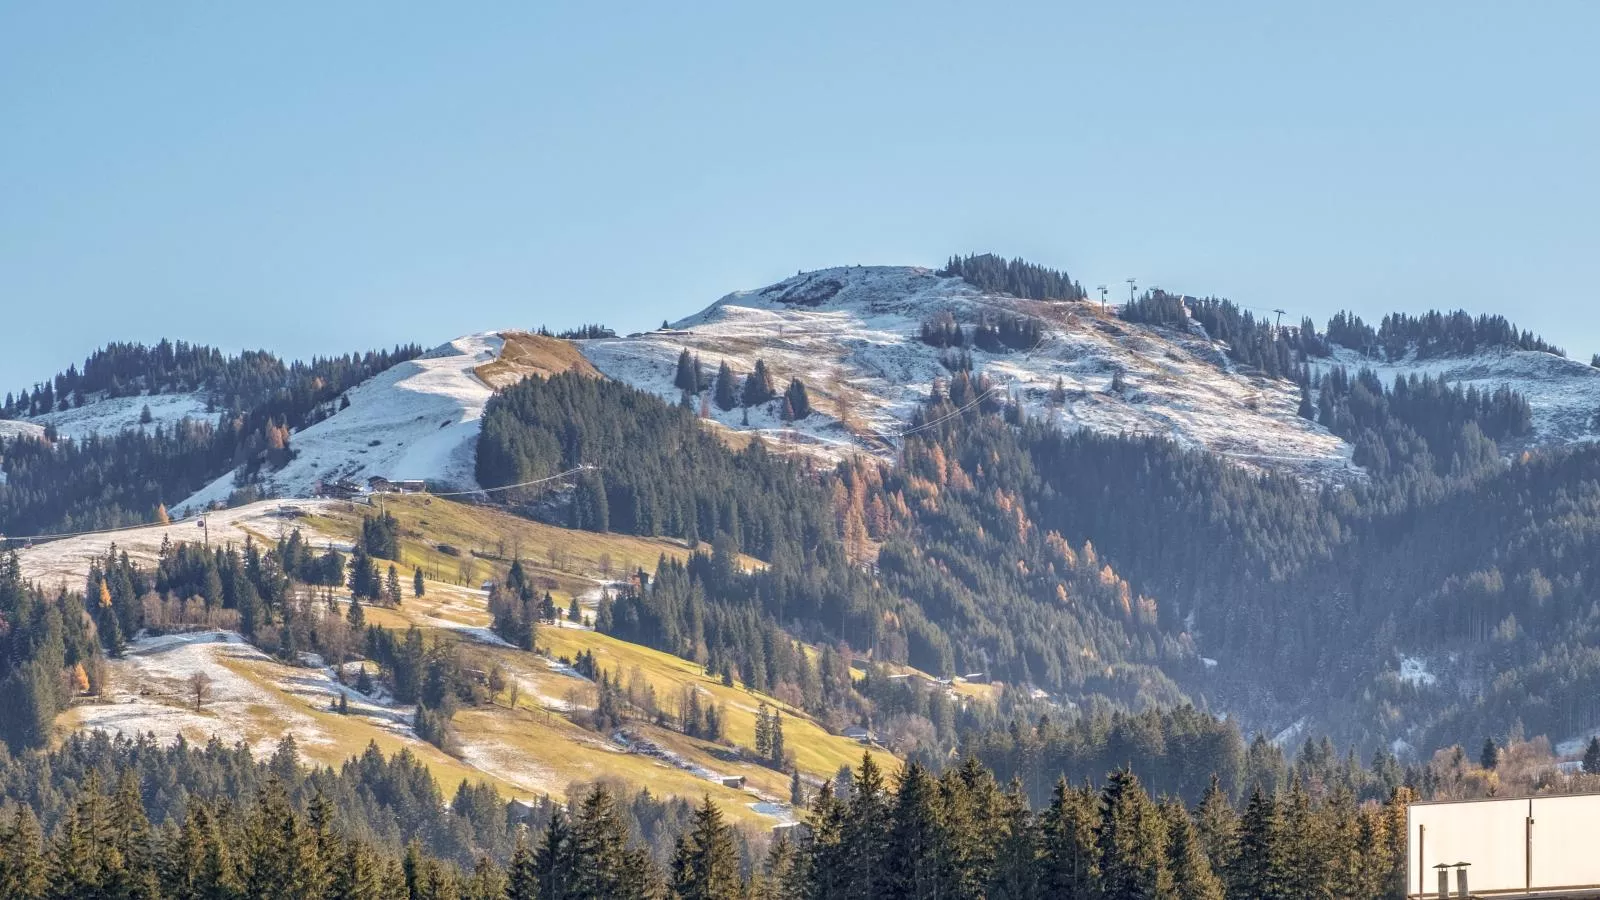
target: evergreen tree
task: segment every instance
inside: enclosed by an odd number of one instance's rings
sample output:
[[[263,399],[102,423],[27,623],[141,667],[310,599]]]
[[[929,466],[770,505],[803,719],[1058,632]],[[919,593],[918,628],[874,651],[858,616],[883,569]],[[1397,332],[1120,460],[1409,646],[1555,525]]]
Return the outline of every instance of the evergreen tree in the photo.
[[[534,855],[532,871],[537,888],[537,897],[541,900],[565,900],[572,895],[570,885],[581,860],[575,858],[574,844],[565,814],[558,807],[553,812],[538,849]]]
[[[422,598],[425,594],[425,579],[421,567],[417,566],[414,570],[413,581],[413,593],[415,598]]]
[[[1239,818],[1222,788],[1218,775],[1213,774],[1195,814],[1197,837],[1212,869],[1219,874],[1231,871],[1235,862],[1238,845]]]
[[[550,895],[541,891],[535,863],[535,856],[524,838],[519,838],[508,868],[505,898],[509,900],[550,900],[551,896],[562,896],[558,894]]]
[[[388,566],[385,588],[385,593],[388,601],[396,606],[400,605],[402,597],[396,566],[392,563]]]
[[[690,829],[680,836],[673,862],[671,885],[672,895],[679,900],[738,900],[742,894],[738,854],[733,842],[732,831],[723,821],[720,810],[707,795],[693,817]]]
[[[48,886],[48,868],[44,853],[42,830],[30,806],[23,806],[8,827],[0,828],[0,896],[9,900],[43,900]]]
[[[1013,781],[1002,796],[998,815],[1002,833],[998,838],[993,870],[986,892],[988,900],[1032,900],[1041,896],[1039,877],[1042,870],[1038,830],[1019,781]]]
[[[1485,738],[1480,755],[1480,764],[1484,769],[1492,771],[1498,767],[1500,756],[1500,750],[1493,737]]]
[[[1258,787],[1253,790],[1241,820],[1238,849],[1233,868],[1228,877],[1228,895],[1233,896],[1259,898],[1263,900],[1291,900],[1291,878],[1281,837],[1282,831],[1281,819],[1276,800]]]
[[[1582,760],[1582,770],[1587,774],[1600,774],[1600,736],[1592,736],[1585,750]]]
[[[739,390],[736,377],[733,373],[726,360],[722,360],[718,372],[715,387],[715,402],[718,407],[725,411],[731,410],[738,406]]]
[[[763,360],[757,359],[752,373],[745,378],[741,391],[741,404],[746,407],[755,407],[765,404],[774,398],[776,393],[769,370]]]
[[[582,801],[572,832],[575,856],[581,861],[570,883],[572,900],[640,900],[649,896],[654,880],[653,868],[647,856],[629,847],[629,833],[612,793],[602,785],[595,785]]]
[[[1166,824],[1169,842],[1170,863],[1174,885],[1174,897],[1178,900],[1224,900],[1224,889],[1221,879],[1215,874],[1201,842],[1194,824],[1181,803],[1163,804],[1162,810]]]
[[[1040,880],[1045,896],[1076,897],[1092,897],[1099,888],[1100,880],[1099,850],[1097,840],[1099,821],[1098,800],[1087,788],[1080,790],[1072,787],[1063,777],[1056,782],[1051,804],[1041,817],[1040,829],[1043,869]]]
[[[686,347],[680,353],[677,363],[674,384],[679,390],[687,394],[697,393],[699,389],[698,382],[694,367],[694,361]]]
[[[771,725],[767,704],[763,701],[759,703],[756,713],[754,738],[756,755],[765,760],[770,759],[772,746]]]
[[[807,418],[812,411],[808,394],[805,384],[798,378],[793,378],[785,392],[786,407],[789,412],[789,420],[801,420]]]
[[[1172,897],[1173,891],[1172,876],[1167,863],[1167,838],[1165,822],[1136,777],[1125,768],[1112,773],[1101,795],[1101,818],[1097,841],[1100,852],[1100,877],[1103,891],[1107,896],[1137,900],[1153,900]]]
[[[838,895],[846,900],[860,900],[882,896],[887,872],[887,846],[891,823],[889,797],[880,768],[869,752],[865,752],[855,776],[853,793],[845,809],[839,841],[845,858],[839,862],[844,866],[842,892]]]
[[[883,881],[876,892],[877,897],[914,898],[954,896],[952,870],[955,835],[948,834],[937,783],[918,762],[907,763],[900,774],[884,861],[887,871],[882,873]],[[968,840],[976,835],[963,835]]]

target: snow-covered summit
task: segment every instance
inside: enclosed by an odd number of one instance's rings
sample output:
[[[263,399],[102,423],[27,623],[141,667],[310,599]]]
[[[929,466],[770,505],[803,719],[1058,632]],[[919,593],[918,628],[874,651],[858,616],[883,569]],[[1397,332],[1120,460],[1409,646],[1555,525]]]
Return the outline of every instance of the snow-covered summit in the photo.
[[[1156,434],[1227,456],[1245,465],[1287,470],[1322,481],[1357,477],[1348,443],[1295,414],[1299,397],[1293,385],[1234,370],[1202,330],[1142,326],[1124,322],[1092,303],[1031,301],[982,291],[962,279],[919,267],[846,267],[803,273],[764,288],[732,293],[668,329],[626,337],[581,342],[585,354],[601,372],[676,402],[682,394],[674,385],[677,358],[684,348],[699,356],[708,377],[725,361],[741,377],[763,359],[780,391],[792,376],[805,381],[815,414],[795,424],[780,421],[776,402],[752,410],[707,408],[708,415],[729,428],[759,432],[828,457],[856,451],[888,453],[917,407],[950,372],[950,353],[919,341],[922,324],[946,312],[965,325],[1023,315],[1042,323],[1042,339],[1031,349],[990,353],[968,346],[974,373],[984,373],[1027,410],[1069,429]]]
[[[284,468],[267,474],[264,486],[268,494],[290,497],[309,497],[317,483],[348,479],[362,483],[372,475],[393,480],[418,479],[462,489],[475,489],[475,453],[483,409],[493,391],[474,370],[497,359],[504,341],[497,333],[486,333],[457,338],[409,362],[401,362],[345,393],[350,405],[332,416],[290,436],[290,447],[296,455]],[[180,513],[227,500],[235,485],[230,472],[173,508]]]
[[[713,320],[730,306],[777,311],[851,311],[865,316],[900,315],[923,316],[957,298],[976,299],[982,294],[959,277],[943,276],[923,267],[883,266],[852,266],[805,272],[763,288],[732,292],[699,313],[673,324],[675,328],[689,328]]]

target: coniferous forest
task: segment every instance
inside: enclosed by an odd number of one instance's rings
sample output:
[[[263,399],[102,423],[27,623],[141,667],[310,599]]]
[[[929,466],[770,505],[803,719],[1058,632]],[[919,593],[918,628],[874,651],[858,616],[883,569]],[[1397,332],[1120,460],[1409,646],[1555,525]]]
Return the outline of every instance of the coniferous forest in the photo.
[[[1600,719],[1600,612],[1586,587],[1600,579],[1600,451],[1589,445],[1515,454],[1533,427],[1529,400],[1508,387],[1484,393],[1423,376],[1385,382],[1361,366],[1308,365],[1342,346],[1370,359],[1555,348],[1498,317],[1390,315],[1374,330],[1352,316],[1282,328],[1225,301],[1149,292],[1121,314],[1163,327],[1198,321],[1237,365],[1301,384],[1301,414],[1349,441],[1368,480],[1320,489],[1151,438],[1060,432],[996,392],[980,361],[1033,347],[1039,326],[1027,318],[924,322],[920,340],[962,357],[914,416],[892,463],[855,457],[827,467],[753,442],[735,451],[702,427],[693,407],[578,373],[528,379],[497,394],[486,408],[476,467],[483,486],[516,485],[583,467],[568,483],[496,492],[490,503],[572,529],[680,539],[690,554],[628,572],[607,587],[592,622],[599,631],[691,659],[709,674],[777,698],[835,731],[867,725],[907,763],[895,773],[866,762],[823,783],[793,779],[804,822],[775,835],[732,824],[715,805],[635,794],[601,781],[526,806],[476,784],[443,789],[414,757],[371,749],[336,770],[303,765],[291,740],[262,760],[245,748],[53,736],[53,722],[76,698],[101,692],[107,663],[138,633],[223,629],[280,658],[370,659],[355,689],[414,705],[416,736],[452,753],[457,711],[491,703],[489,663],[466,644],[368,623],[365,612],[423,595],[421,570],[398,569],[399,522],[382,512],[365,518],[352,547],[313,546],[298,532],[232,547],[171,543],[148,565],[112,549],[92,561],[81,589],[46,593],[24,582],[15,557],[0,555],[0,898],[111,897],[1402,897],[1404,803],[1414,799],[1592,787],[1600,765],[1560,778],[1530,762]],[[414,348],[302,365],[165,344],[109,346],[77,369],[5,401],[9,415],[30,415],[95,398],[199,390],[218,408],[218,419],[80,441],[8,440],[0,528],[102,527],[159,516],[158,502],[236,469],[241,484],[292,450],[292,431],[330,413],[340,391],[416,353]],[[590,654],[569,662],[597,687],[597,706],[572,721],[601,735],[645,719],[702,740],[725,741],[726,709],[690,697],[671,713]],[[563,611],[515,559],[487,597],[496,636],[529,652]],[[707,371],[685,350],[677,385],[724,410],[782,400],[793,419],[810,412],[804,383]],[[948,271],[1024,298],[1081,299],[1066,274],[992,257],[966,257]],[[897,669],[1003,682],[996,703],[965,702]],[[762,709],[754,751],[763,764],[788,771],[781,715]],[[1425,652],[1470,692],[1397,676],[1397,660]],[[1330,733],[1270,740],[1256,729],[1309,711]]]
[[[153,346],[117,343],[96,351],[84,363],[17,394],[8,394],[0,408],[0,418],[14,418],[79,407],[92,400],[191,392],[204,396],[212,417],[73,441],[58,438],[48,426],[42,439],[20,437],[6,442],[0,455],[0,535],[82,531],[154,521],[163,501],[185,497],[233,469],[244,488],[263,465],[281,465],[292,452],[289,434],[333,413],[340,394],[376,374],[422,353],[416,345],[289,363],[261,350],[228,357],[214,348],[164,340]]]

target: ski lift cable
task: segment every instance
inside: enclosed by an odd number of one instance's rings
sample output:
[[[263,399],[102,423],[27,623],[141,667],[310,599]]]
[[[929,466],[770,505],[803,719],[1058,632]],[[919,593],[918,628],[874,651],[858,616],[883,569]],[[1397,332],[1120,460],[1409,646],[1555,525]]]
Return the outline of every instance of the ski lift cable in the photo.
[[[981,404],[991,396],[1005,389],[1006,385],[995,385],[968,403],[938,418],[907,428],[895,433],[894,437],[901,438],[935,426],[959,416]],[[1030,360],[1043,344],[1048,333],[1048,329],[1041,329],[1040,335],[1035,344],[1024,353],[1024,358]]]
[[[599,466],[591,464],[583,464],[560,473],[534,480],[515,484],[471,490],[436,493],[428,493],[433,497],[447,497],[473,495],[497,492],[538,485],[569,476],[583,471],[596,470]]]

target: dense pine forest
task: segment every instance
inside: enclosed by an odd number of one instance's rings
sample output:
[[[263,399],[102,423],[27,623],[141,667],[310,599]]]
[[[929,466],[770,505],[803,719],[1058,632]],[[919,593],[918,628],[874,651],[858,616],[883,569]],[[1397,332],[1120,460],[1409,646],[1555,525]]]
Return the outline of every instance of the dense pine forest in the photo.
[[[506,460],[486,483],[515,483],[586,463],[602,467],[569,501],[528,499],[528,510],[582,527],[596,527],[595,506],[606,508],[605,528],[709,542],[711,551],[685,565],[665,562],[613,594],[598,624],[610,633],[686,656],[760,686],[788,685],[817,710],[818,689],[772,648],[793,636],[916,666],[937,675],[976,673],[1112,709],[1218,703],[1271,720],[1303,704],[1308,682],[1333,686],[1318,704],[1349,728],[1338,736],[1370,748],[1400,739],[1424,747],[1501,735],[1519,715],[1525,727],[1562,737],[1591,722],[1581,586],[1592,579],[1584,529],[1570,529],[1600,483],[1589,471],[1600,452],[1584,447],[1505,462],[1497,442],[1514,442],[1528,430],[1528,402],[1507,389],[1486,396],[1422,378],[1389,384],[1338,369],[1315,381],[1313,414],[1352,441],[1374,478],[1346,489],[1311,489],[1289,478],[1253,473],[1157,439],[1060,433],[996,399],[960,413],[982,378],[956,373],[919,420],[937,423],[908,439],[894,467],[854,460],[831,471],[810,471],[758,449],[731,452],[699,431],[692,413],[623,387],[568,376],[525,382],[489,411],[482,461]],[[1392,674],[1401,654],[1452,653],[1458,669],[1547,685],[1538,702],[1510,710],[1508,689],[1447,701]],[[1424,722],[1423,731],[1385,732],[1379,723],[1399,719]],[[927,747],[947,746],[954,727],[933,725]],[[1422,627],[1424,612],[1455,617],[1450,628]],[[771,564],[748,571],[735,562],[740,551]],[[1506,523],[1450,538],[1467,521]],[[662,512],[637,517],[642,497]],[[1463,619],[1459,597],[1470,594],[1474,611]]]
[[[1387,772],[1331,757],[1311,743],[1294,764],[1233,791],[1218,777],[1202,778],[1191,801],[1155,789],[1133,769],[1118,767],[1091,783],[1056,774],[1035,789],[970,757],[935,770],[915,761],[886,773],[868,756],[812,792],[799,824],[768,834],[732,825],[709,798],[694,804],[623,793],[603,783],[575,787],[570,797],[510,805],[485,786],[462,783],[449,794],[407,752],[385,758],[374,746],[337,769],[303,765],[290,738],[261,760],[244,747],[167,745],[97,736],[75,737],[56,750],[0,760],[0,899],[66,900],[85,897],[532,900],[815,898],[1249,898],[1354,897],[1394,900],[1404,897],[1405,805],[1418,794]],[[1426,771],[1434,785],[1483,775],[1458,750]],[[1074,737],[1043,723],[1020,733],[1049,747]],[[1191,728],[1174,718],[1144,723],[1177,734]]]

